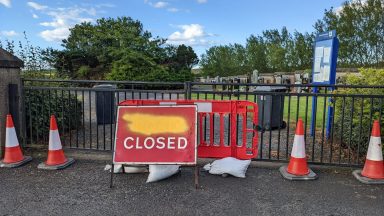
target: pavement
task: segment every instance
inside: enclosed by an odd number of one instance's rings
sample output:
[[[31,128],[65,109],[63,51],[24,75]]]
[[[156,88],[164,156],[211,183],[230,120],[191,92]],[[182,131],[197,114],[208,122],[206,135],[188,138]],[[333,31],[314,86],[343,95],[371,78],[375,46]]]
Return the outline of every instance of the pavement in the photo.
[[[65,170],[57,171],[38,170],[37,165],[43,159],[35,158],[32,162],[20,168],[0,170],[0,215],[384,215],[384,185],[364,185],[357,181],[351,174],[352,168],[316,166],[312,168],[319,176],[319,180],[308,182],[294,182],[283,179],[278,171],[279,164],[253,161],[247,172],[245,179],[216,176],[200,171],[200,188],[194,189],[194,169],[190,167],[183,167],[180,175],[155,183],[145,183],[148,174],[116,174],[114,180],[114,186],[111,190],[109,186],[110,174],[103,169],[109,161],[105,160],[91,160],[84,158],[78,159],[75,164]],[[204,164],[206,160],[199,163]]]

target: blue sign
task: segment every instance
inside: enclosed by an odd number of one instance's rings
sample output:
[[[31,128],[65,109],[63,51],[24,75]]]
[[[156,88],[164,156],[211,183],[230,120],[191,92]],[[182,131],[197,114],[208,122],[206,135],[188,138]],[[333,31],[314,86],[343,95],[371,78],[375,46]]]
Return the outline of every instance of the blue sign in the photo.
[[[312,78],[313,84],[335,84],[336,80],[336,67],[337,61],[338,45],[339,45],[335,30],[318,34],[315,40],[313,60]]]
[[[317,35],[315,39],[313,60],[312,77],[312,84],[336,84],[336,74],[337,58],[339,42],[336,36],[336,30],[331,30],[333,31],[324,32]],[[332,101],[328,100],[327,120],[326,131],[326,137],[329,138],[331,129],[331,125],[334,113],[333,107],[330,105]],[[311,130],[312,137],[315,133],[315,125],[317,109],[317,98],[315,95],[312,100]],[[313,88],[313,93],[317,93],[319,88]],[[333,86],[330,90],[334,90]]]

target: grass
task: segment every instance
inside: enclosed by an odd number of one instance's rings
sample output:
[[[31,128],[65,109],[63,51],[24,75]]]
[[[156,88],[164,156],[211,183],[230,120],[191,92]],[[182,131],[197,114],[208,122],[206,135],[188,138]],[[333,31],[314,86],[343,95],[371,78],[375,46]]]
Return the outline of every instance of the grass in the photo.
[[[312,115],[312,97],[299,97],[295,96],[291,96],[290,101],[290,102],[289,101],[289,97],[285,97],[284,104],[284,119],[288,119],[288,114],[291,122],[296,122],[296,118],[302,118],[305,124],[305,120],[307,120],[308,127],[309,127]],[[326,124],[327,112],[327,107],[328,101],[327,99],[323,97],[319,97],[317,100],[316,117],[316,127],[318,128],[322,128],[324,117],[325,119],[324,124]],[[325,116],[323,117],[324,113],[325,111]],[[289,107],[289,103],[290,103],[290,110]],[[325,108],[324,106],[325,103]]]
[[[284,103],[283,120],[288,122],[288,116],[291,123],[296,122],[296,118],[302,118],[305,124],[306,118],[308,123],[307,127],[309,128],[310,123],[312,114],[312,97],[300,96],[302,97],[292,96],[284,96]],[[246,100],[254,102],[254,101],[258,102],[254,95],[241,95],[237,96],[231,95],[232,96],[226,95],[207,93],[202,93],[198,94],[194,92],[191,96],[192,99],[215,100]],[[322,128],[323,124],[323,120],[325,118],[324,124],[326,124],[327,116],[326,117],[327,112],[327,108],[328,100],[323,97],[318,97],[317,101],[316,124],[316,128]],[[326,112],[323,119],[324,112]],[[325,107],[323,106],[325,102]]]

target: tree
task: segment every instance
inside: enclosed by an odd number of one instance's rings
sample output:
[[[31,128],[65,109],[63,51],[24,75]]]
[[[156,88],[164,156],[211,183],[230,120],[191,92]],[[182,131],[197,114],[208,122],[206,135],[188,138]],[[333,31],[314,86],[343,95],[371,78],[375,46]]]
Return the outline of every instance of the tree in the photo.
[[[292,69],[304,69],[311,68],[312,62],[313,45],[314,39],[314,34],[304,33],[305,34],[295,31],[293,37],[294,47],[290,48],[293,56],[291,62],[292,60]]]
[[[266,52],[266,47],[263,38],[264,37],[251,35],[247,40],[246,45],[247,59],[247,63],[250,70],[255,70],[255,69],[261,72],[269,72],[269,69],[267,65]]]
[[[120,17],[116,19],[106,18],[98,19],[95,24],[84,22],[75,26],[74,28],[70,29],[70,34],[68,38],[64,40],[62,45],[65,49],[61,52],[56,52],[58,61],[55,65],[61,74],[66,74],[70,77],[75,78],[84,78],[89,79],[93,78],[103,79],[108,73],[108,77],[129,77],[133,79],[143,75],[136,73],[140,71],[143,73],[149,73],[159,69],[157,65],[160,61],[162,56],[162,46],[166,40],[156,37],[152,37],[151,33],[144,30],[140,21],[134,20],[128,17]],[[118,76],[109,74],[117,72],[121,75],[121,68],[135,68],[136,72],[131,71],[126,71],[136,76]],[[142,63],[137,64],[144,59],[152,64],[146,64],[144,68]],[[124,67],[124,60],[128,60],[127,65]],[[141,66],[137,70],[135,66]]]
[[[207,50],[206,54],[203,54],[201,58],[200,65],[202,66],[203,74],[214,77],[215,76],[229,76],[241,74],[245,74],[249,73],[249,68],[247,64],[247,58],[246,49],[242,45],[238,44],[229,45],[215,46]]]
[[[45,50],[38,46],[33,46],[28,39],[26,32],[23,32],[24,36],[24,40],[16,42],[12,40],[5,39],[4,42],[5,46],[4,49],[16,56],[24,62],[23,71],[23,77],[31,77],[35,78],[40,77],[46,77],[46,72],[52,68],[49,61],[45,58],[47,57]],[[3,42],[0,41],[0,47],[3,47]]]
[[[281,31],[274,29],[265,31],[260,35],[251,35],[247,40],[245,48],[239,44],[216,46],[209,48],[202,57],[200,64],[205,75],[214,76],[225,76],[245,74],[249,74],[256,69],[261,73],[281,71],[291,71],[299,69],[305,69],[310,68],[312,60],[312,47],[314,36],[308,33],[303,34],[295,31],[293,36],[288,31],[284,26]]]
[[[173,60],[178,64],[177,67],[179,69],[187,69],[191,70],[193,66],[197,64],[199,60],[196,54],[190,46],[186,46],[183,44],[179,46],[178,46],[176,51],[176,55],[174,57],[173,55]]]
[[[166,55],[162,64],[162,65],[167,67],[169,72],[172,77],[176,78],[176,80],[192,80],[193,76],[191,72],[192,67],[198,64],[199,60],[197,56],[192,47],[183,44],[176,47],[177,46],[170,45],[165,48],[166,52]]]
[[[136,51],[129,49],[122,49],[115,52],[114,55],[118,60],[113,60],[111,72],[107,74],[106,78],[110,80],[134,80],[157,81],[159,80],[164,81],[171,81],[168,78],[166,69],[162,66],[158,64],[150,57],[141,52]]]
[[[191,47],[183,45],[176,47],[165,45],[166,40],[159,37],[153,37],[152,34],[144,29],[142,23],[129,17],[120,17],[115,19],[111,18],[102,18],[93,23],[85,22],[77,25],[71,29],[69,37],[63,41],[62,45],[64,50],[50,52],[53,64],[61,76],[77,79],[99,79],[128,80],[157,81],[179,81],[192,80],[191,68],[198,63],[198,59],[195,53]]]
[[[272,71],[284,71],[287,69],[286,54],[287,54],[286,45],[289,35],[286,28],[283,28],[281,33],[276,29],[271,30],[267,30],[263,32],[263,37],[265,38],[266,48],[267,62],[269,69],[270,67]]]
[[[325,31],[336,30],[340,41],[338,59],[338,66],[345,67],[384,67],[384,0],[349,0],[343,3],[341,9],[335,10],[332,8],[324,10],[324,17],[314,24],[315,31],[312,33],[301,33],[296,31],[291,34],[284,26],[280,31],[276,29],[264,30],[261,35],[251,35],[247,40],[245,48],[246,50],[245,58],[239,56],[233,49],[233,45],[212,47],[202,56],[201,65],[205,73],[209,75],[215,75],[226,76],[230,74],[244,74],[244,70],[249,70],[258,69],[261,73],[266,72],[288,71],[301,70],[311,68],[313,52],[313,44],[315,35]]]
[[[364,1],[360,0],[350,0],[343,3],[342,9],[337,11],[332,8],[328,10],[325,10],[324,16],[322,20],[318,20],[314,26],[317,32],[326,31],[334,29],[337,31],[340,40],[339,55],[339,65],[350,67],[371,66],[380,67],[384,65],[384,0],[368,0]]]

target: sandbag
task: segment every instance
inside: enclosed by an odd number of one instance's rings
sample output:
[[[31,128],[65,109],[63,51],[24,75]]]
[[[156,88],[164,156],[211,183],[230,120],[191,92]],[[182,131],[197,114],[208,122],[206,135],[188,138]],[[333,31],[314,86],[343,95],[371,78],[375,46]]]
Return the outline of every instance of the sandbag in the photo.
[[[122,165],[114,165],[114,173],[122,173]],[[104,169],[105,171],[109,170],[111,173],[112,165],[107,164]]]
[[[167,178],[179,172],[179,165],[149,165],[149,174],[146,182],[148,183],[153,182],[159,181]]]
[[[136,173],[144,173],[148,172],[148,169],[146,165],[142,166],[124,166],[124,173],[129,173],[127,174]]]
[[[203,169],[207,171],[211,174],[218,174],[216,175],[228,174],[237,177],[241,178],[245,178],[245,174],[249,165],[250,165],[251,161],[252,160],[240,160],[232,157],[229,157],[217,160],[213,162],[204,166]]]

